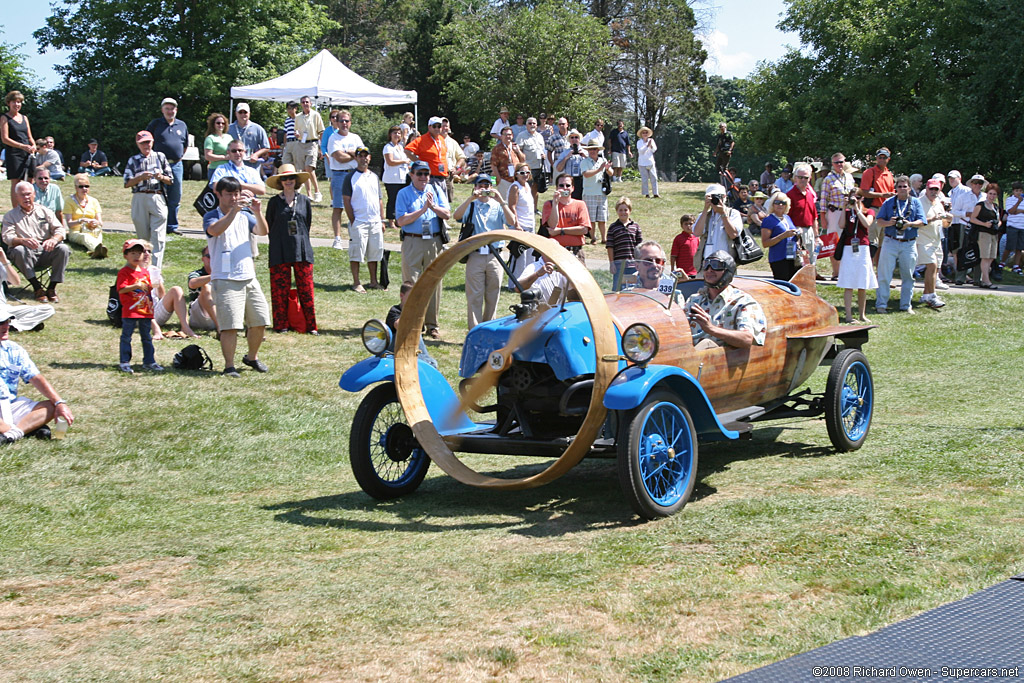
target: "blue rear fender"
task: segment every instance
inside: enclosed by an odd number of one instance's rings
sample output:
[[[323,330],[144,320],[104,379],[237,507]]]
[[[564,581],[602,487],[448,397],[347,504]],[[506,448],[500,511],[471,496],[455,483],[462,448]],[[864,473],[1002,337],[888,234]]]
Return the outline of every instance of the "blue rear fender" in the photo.
[[[453,434],[473,431],[480,428],[459,409],[459,398],[445,377],[436,369],[421,359],[418,364],[421,389],[431,419],[441,434]],[[350,392],[359,392],[373,384],[386,381],[393,382],[395,377],[393,356],[388,355],[383,357],[369,357],[357,363],[344,372],[339,381],[340,388]]]
[[[665,387],[679,396],[681,405],[685,406],[693,419],[698,438],[707,441],[739,439],[739,433],[725,428],[719,420],[705,392],[697,380],[688,372],[678,367],[659,365],[648,365],[644,367],[634,365],[625,369],[615,377],[602,399],[605,407],[612,410],[631,410],[640,406],[656,386]]]

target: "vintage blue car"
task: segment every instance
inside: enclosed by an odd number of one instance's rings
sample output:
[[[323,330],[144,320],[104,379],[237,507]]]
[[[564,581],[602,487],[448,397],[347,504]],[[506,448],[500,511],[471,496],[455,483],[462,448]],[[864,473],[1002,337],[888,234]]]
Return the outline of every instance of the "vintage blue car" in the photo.
[[[673,514],[685,505],[694,490],[699,442],[748,438],[755,422],[786,417],[824,415],[830,441],[841,452],[860,448],[868,434],[873,410],[873,385],[869,364],[861,349],[871,326],[839,326],[835,308],[816,295],[814,269],[806,266],[790,282],[737,276],[733,283],[762,305],[768,328],[762,347],[695,349],[681,302],[703,284],[664,277],[659,288],[615,288],[610,273],[591,273],[577,258],[550,240],[529,234],[500,231],[475,236],[445,251],[424,273],[410,294],[394,340],[385,324],[370,320],[363,328],[363,341],[371,356],[345,371],[340,388],[357,393],[373,385],[354,415],[350,439],[350,461],[362,490],[380,500],[412,493],[422,481],[432,460],[460,482],[485,488],[520,489],[551,482],[586,457],[615,457],[622,489],[637,514],[649,520]],[[454,388],[442,372],[417,357],[426,299],[447,270],[462,256],[495,241],[515,239],[553,263],[563,278],[548,300],[538,300],[538,289],[526,290],[511,315],[476,326],[465,337],[459,370],[462,381]],[[552,461],[543,470],[523,478],[482,475],[465,463],[474,453],[541,457]],[[830,367],[824,394],[813,394],[802,386],[820,364]],[[494,388],[493,405],[477,405]]]

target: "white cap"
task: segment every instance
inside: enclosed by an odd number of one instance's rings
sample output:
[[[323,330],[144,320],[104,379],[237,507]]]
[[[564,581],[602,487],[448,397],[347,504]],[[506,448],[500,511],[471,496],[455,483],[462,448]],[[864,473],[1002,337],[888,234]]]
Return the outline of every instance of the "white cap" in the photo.
[[[443,121],[441,117],[434,116],[429,118],[428,122],[428,126],[438,125],[442,125]]]
[[[705,196],[714,195],[726,195],[726,190],[722,185],[718,184],[710,184],[705,191]]]
[[[947,175],[948,177],[952,178],[954,177],[958,178],[962,178],[961,174],[957,169],[956,171],[955,169],[950,171]]]
[[[163,99],[161,103],[161,107],[166,104],[171,104],[177,107],[178,105],[177,101],[175,99],[168,97],[167,97]]]
[[[244,102],[240,102],[236,107],[236,112],[240,111],[244,111],[249,112],[250,110],[249,105]]]

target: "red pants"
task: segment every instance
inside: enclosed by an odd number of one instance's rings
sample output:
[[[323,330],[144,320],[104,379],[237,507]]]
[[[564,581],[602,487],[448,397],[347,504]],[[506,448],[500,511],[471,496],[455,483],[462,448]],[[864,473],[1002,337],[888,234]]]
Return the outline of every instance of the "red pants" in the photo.
[[[274,265],[270,266],[270,276],[273,330],[278,331],[289,330],[288,311],[288,297],[291,286],[291,270],[295,271],[295,286],[297,290],[300,306],[306,321],[307,331],[317,330],[314,302],[313,264],[306,262],[296,262]]]

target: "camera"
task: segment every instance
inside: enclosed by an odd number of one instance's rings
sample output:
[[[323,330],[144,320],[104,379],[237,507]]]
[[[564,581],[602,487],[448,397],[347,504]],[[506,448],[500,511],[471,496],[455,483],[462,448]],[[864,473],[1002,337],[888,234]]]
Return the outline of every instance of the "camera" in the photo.
[[[722,203],[722,197],[719,195],[713,195],[710,200],[712,205],[717,206],[721,205]]]
[[[491,189],[481,189],[480,192],[480,196],[483,197],[488,197],[492,196],[493,192]]]
[[[559,190],[559,195],[563,197],[568,197],[571,195],[571,191],[567,190]]]
[[[905,228],[906,220],[901,216],[897,216],[895,219],[894,226],[896,230],[902,232]]]
[[[573,143],[571,146],[572,151],[575,155],[575,153],[579,153],[580,149],[580,145],[577,143]]]

